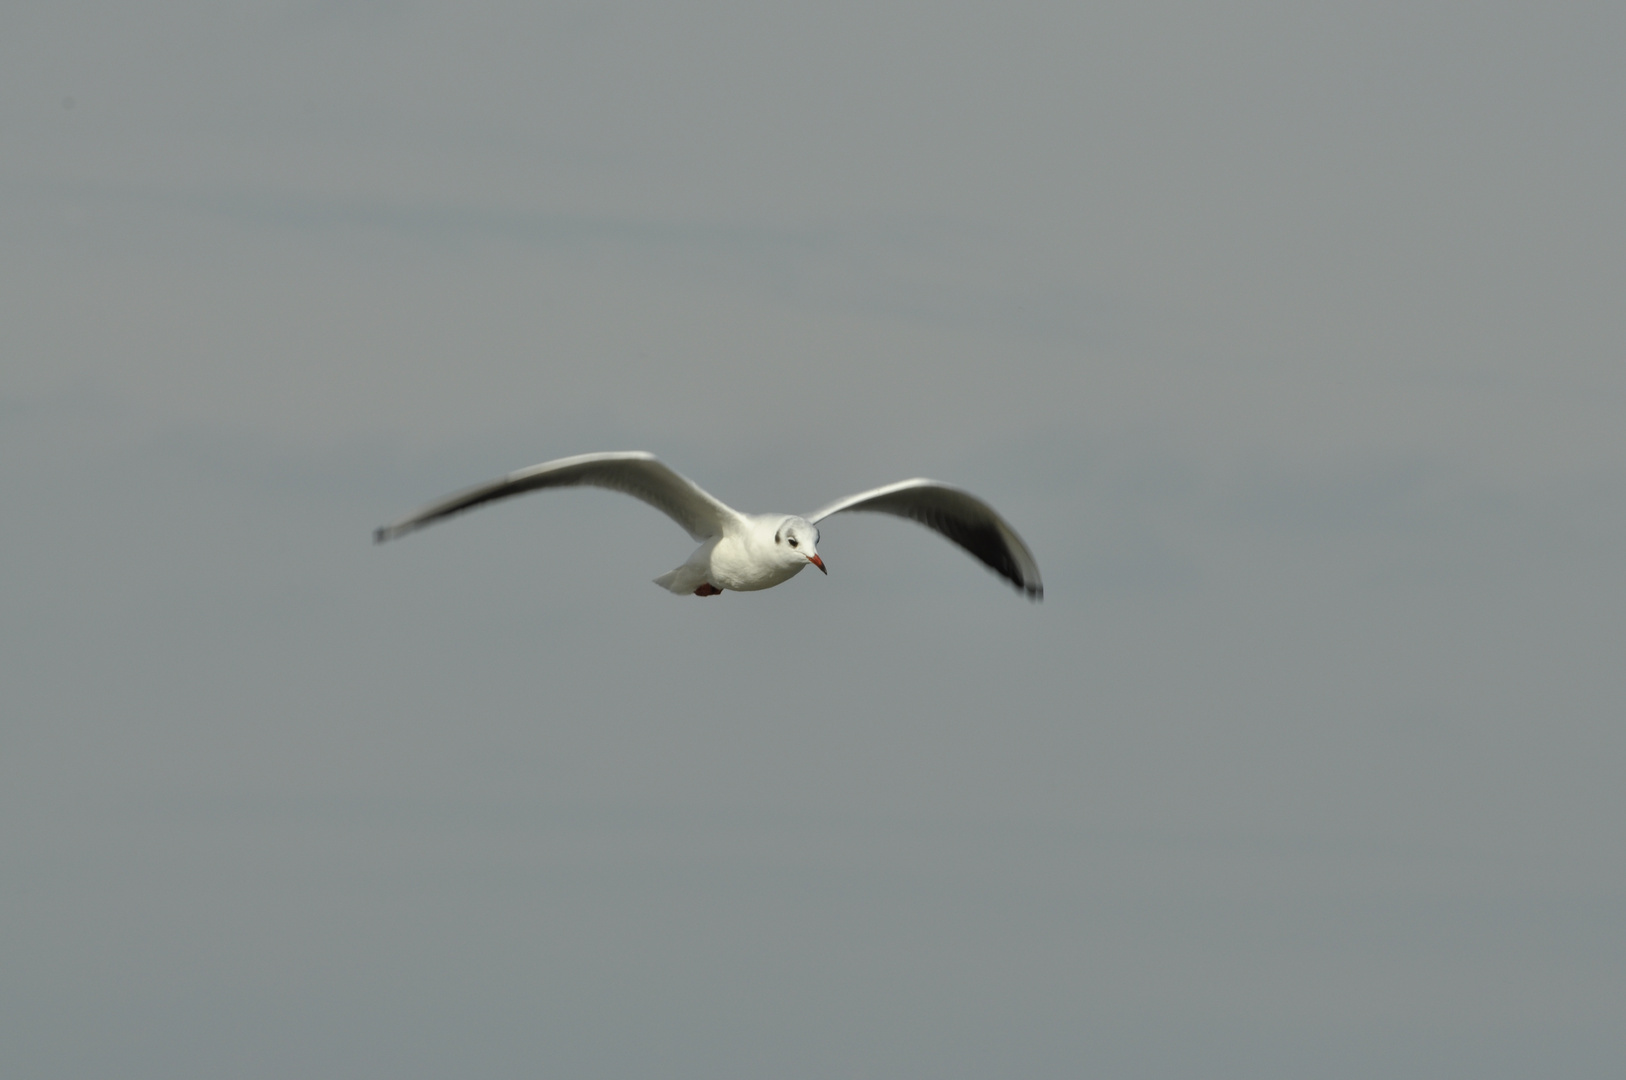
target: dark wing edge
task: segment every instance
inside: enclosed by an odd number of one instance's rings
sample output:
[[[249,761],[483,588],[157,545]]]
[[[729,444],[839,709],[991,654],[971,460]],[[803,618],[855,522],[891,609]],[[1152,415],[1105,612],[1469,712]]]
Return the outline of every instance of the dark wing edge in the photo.
[[[919,477],[841,499],[808,517],[815,523],[833,514],[851,511],[888,513],[913,520],[935,531],[967,551],[1035,602],[1043,600],[1043,586],[1036,560],[1017,532],[987,503],[961,488]]]
[[[380,544],[481,505],[520,494],[552,487],[595,486],[628,494],[666,513],[698,541],[721,534],[726,524],[740,515],[647,452],[606,452],[557,459],[513,472],[503,478],[464,490],[425,507],[407,517],[374,530],[374,542]]]

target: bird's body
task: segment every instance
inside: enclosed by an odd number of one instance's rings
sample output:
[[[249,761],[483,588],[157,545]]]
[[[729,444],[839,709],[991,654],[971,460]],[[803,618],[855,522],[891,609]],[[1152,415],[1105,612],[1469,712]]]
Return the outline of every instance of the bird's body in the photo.
[[[677,594],[693,593],[707,583],[717,590],[754,591],[769,588],[787,581],[811,562],[793,549],[786,550],[782,541],[776,544],[773,538],[776,530],[787,518],[782,515],[741,515],[741,520],[733,528],[725,528],[723,535],[706,540],[681,566],[654,581]]]
[[[877,511],[912,518],[957,543],[1037,601],[1044,594],[1037,565],[1022,539],[984,502],[958,488],[925,479],[905,481],[840,500],[807,517],[781,514],[743,514],[730,508],[646,452],[619,452],[584,455],[547,462],[452,496],[374,533],[380,543],[483,503],[542,488],[587,485],[623,491],[663,511],[701,543],[686,562],[654,581],[673,593],[713,596],[725,591],[755,591],[781,584],[810,564],[826,571],[816,546],[820,538],[816,522],[843,511]]]

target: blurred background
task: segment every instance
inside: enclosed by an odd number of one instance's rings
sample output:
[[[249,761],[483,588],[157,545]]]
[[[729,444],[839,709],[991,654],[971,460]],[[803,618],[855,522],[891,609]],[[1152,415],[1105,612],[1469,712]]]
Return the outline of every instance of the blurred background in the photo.
[[[8,6],[0,63],[0,1071],[13,1078],[391,1077],[1619,1077],[1626,1068],[1626,663],[1626,424],[1626,8],[1611,3],[831,4],[23,3]],[[1046,603],[1032,606],[959,550],[904,521],[855,514],[822,527],[829,573],[702,603],[650,585],[694,546],[672,522],[622,495],[568,490],[495,506],[380,549],[369,530],[449,491],[567,453],[648,449],[741,510],[807,512],[842,494],[921,474],[981,493],[1025,535],[1045,571]]]

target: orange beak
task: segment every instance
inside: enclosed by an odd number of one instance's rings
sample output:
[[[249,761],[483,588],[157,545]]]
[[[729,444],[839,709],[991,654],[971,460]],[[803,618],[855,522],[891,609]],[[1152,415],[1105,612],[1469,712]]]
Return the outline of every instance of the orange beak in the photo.
[[[810,562],[827,575],[827,571],[821,557],[817,554],[806,556]]]

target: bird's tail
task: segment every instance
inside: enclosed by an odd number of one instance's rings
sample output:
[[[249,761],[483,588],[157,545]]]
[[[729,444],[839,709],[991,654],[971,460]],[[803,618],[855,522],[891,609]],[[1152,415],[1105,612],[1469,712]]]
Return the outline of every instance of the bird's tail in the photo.
[[[699,568],[686,564],[654,579],[654,583],[677,595],[685,595],[693,593],[704,581],[704,575]]]

